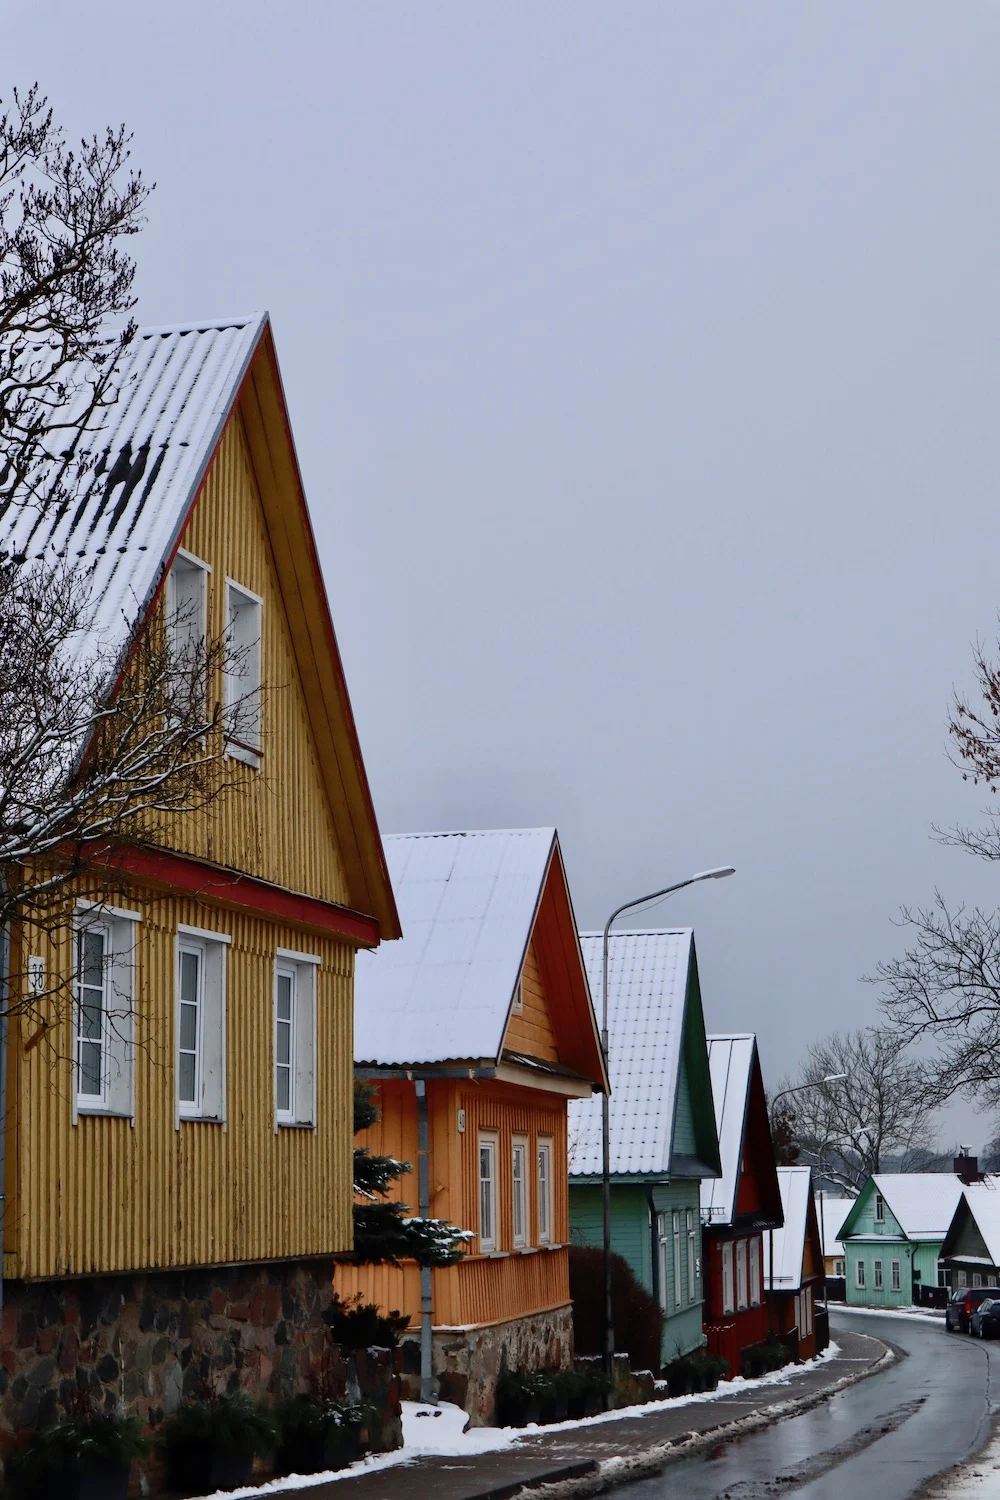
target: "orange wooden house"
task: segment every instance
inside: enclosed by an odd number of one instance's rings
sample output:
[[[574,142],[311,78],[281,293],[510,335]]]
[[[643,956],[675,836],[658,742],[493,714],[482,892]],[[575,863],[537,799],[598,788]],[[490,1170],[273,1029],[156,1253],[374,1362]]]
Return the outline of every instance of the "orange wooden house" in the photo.
[[[433,1378],[443,1395],[464,1405],[476,1422],[492,1418],[497,1374],[503,1369],[565,1366],[573,1348],[568,1266],[567,1102],[607,1087],[598,1033],[557,836],[551,829],[388,837],[384,843],[404,931],[402,942],[359,958],[355,1002],[355,1072],[377,1086],[382,1120],[357,1140],[371,1148],[422,1168],[400,1186],[400,1196],[425,1216],[445,1220],[472,1233],[468,1254],[456,1265],[422,1272],[415,1264],[377,1267],[338,1266],[335,1288],[407,1313],[422,1336],[422,1376],[425,1395]],[[421,1128],[426,1130],[427,1153],[421,1158]],[[426,1303],[421,1321],[421,1275]]]
[[[16,1014],[9,1033],[5,1146],[0,1425],[15,1430],[56,1416],[70,1386],[128,1406],[154,1424],[186,1394],[241,1385],[260,1397],[299,1389],[329,1341],[321,1311],[330,1301],[334,1253],[352,1246],[352,1037],[354,953],[398,935],[398,924],[294,452],[269,320],[263,317],[140,331],[121,373],[122,396],[92,438],[105,455],[78,507],[2,517],[0,548],[31,563],[69,554],[91,569],[97,624],[124,653],[146,628],[189,633],[191,648],[228,630],[246,642],[237,695],[254,712],[219,729],[232,790],[214,810],[173,817],[152,845],[122,849],[117,901],[97,905],[85,880],[71,893],[60,930],[11,933],[10,984],[15,1008],[23,986],[61,976],[75,1002],[53,1018],[41,1046],[27,1018]],[[213,698],[236,702],[229,676],[212,684]]]
[[[765,1281],[774,1332],[783,1338],[798,1360],[810,1358],[826,1346],[827,1326],[823,1322],[821,1343],[817,1342],[816,1299],[822,1295],[825,1277],[824,1261],[810,1167],[779,1167],[777,1171],[784,1221],[783,1227],[768,1231],[765,1236]]]

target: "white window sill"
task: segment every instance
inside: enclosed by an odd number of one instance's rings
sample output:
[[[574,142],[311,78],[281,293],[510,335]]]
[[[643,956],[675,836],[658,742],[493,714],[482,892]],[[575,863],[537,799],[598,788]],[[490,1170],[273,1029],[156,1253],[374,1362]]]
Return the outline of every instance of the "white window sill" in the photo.
[[[91,1103],[76,1102],[76,1112],[78,1116],[114,1118],[132,1121],[135,1117],[131,1111],[115,1110],[107,1106]]]
[[[277,1121],[277,1126],[279,1130],[285,1129],[298,1130],[315,1130],[317,1127],[315,1121],[298,1121],[291,1119],[283,1119],[279,1118]]]
[[[225,752],[225,758],[237,760],[255,769],[259,769],[261,762],[261,753],[249,747],[241,745],[234,741],[226,743]]]
[[[208,1116],[197,1114],[192,1114],[180,1113],[178,1117],[180,1126],[189,1123],[196,1124],[208,1124],[220,1126],[224,1125],[225,1121],[220,1116]]]

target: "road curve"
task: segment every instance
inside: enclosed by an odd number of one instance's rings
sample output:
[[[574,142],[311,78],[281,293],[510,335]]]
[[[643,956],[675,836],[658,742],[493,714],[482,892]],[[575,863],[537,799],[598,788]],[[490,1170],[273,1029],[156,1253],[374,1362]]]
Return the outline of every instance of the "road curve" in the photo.
[[[621,1489],[623,1500],[662,1500],[683,1494],[685,1500],[772,1500],[776,1492],[803,1500],[869,1500],[910,1500],[937,1473],[972,1456],[986,1441],[1000,1398],[1000,1344],[947,1333],[942,1323],[866,1315],[831,1309],[834,1339],[837,1325],[892,1343],[908,1355],[887,1370],[841,1392],[812,1410],[736,1441],[721,1444],[703,1456],[669,1467],[659,1475]]]

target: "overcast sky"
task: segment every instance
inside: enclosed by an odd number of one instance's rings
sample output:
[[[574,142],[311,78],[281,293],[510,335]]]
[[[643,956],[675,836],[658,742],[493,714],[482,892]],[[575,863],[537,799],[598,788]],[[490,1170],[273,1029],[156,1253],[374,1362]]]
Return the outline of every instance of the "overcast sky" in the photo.
[[[377,809],[385,831],[557,824],[581,925],[600,926],[610,907],[712,864],[735,863],[737,877],[681,894],[645,921],[695,925],[709,1028],[756,1030],[768,1078],[790,1069],[811,1038],[875,1019],[874,995],[858,978],[900,946],[892,915],[934,891],[995,901],[996,874],[930,841],[929,824],[974,818],[980,803],[945,758],[949,690],[970,683],[970,641],[995,631],[1000,602],[998,192],[1000,6],[986,0],[725,0],[348,3],[344,0],[68,4],[2,0],[4,87],[38,78],[74,134],[124,119],[135,130],[135,156],[158,185],[138,253],[141,322],[164,323],[270,308],[301,461]],[[979,1143],[989,1124],[959,1112],[942,1127]]]

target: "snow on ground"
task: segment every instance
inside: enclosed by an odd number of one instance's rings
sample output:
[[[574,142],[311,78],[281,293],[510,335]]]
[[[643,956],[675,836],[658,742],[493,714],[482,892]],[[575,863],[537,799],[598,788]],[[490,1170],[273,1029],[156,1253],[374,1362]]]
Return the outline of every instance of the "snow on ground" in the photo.
[[[467,1427],[467,1412],[444,1401],[436,1408],[423,1403],[402,1401],[403,1447],[390,1453],[370,1455],[344,1469],[309,1475],[291,1475],[257,1486],[216,1493],[200,1500],[241,1500],[299,1490],[393,1466],[427,1456],[467,1456],[500,1450],[526,1437],[590,1427],[627,1418],[641,1417],[688,1404],[718,1400],[725,1396],[749,1388],[790,1384],[798,1375],[839,1355],[839,1346],[832,1340],[827,1350],[807,1364],[789,1366],[751,1381],[739,1376],[721,1383],[715,1392],[697,1394],[626,1407],[591,1417],[543,1426],[532,1424],[524,1428]]]
[[[949,1474],[944,1475],[931,1487],[929,1494],[942,1500],[1000,1500],[1000,1433],[997,1433],[978,1457],[958,1467]]]
[[[852,1315],[890,1317],[929,1322],[943,1325],[945,1318],[944,1310],[939,1312],[926,1309],[910,1308],[874,1308],[853,1306],[838,1303],[831,1306],[831,1312],[844,1312]]]

